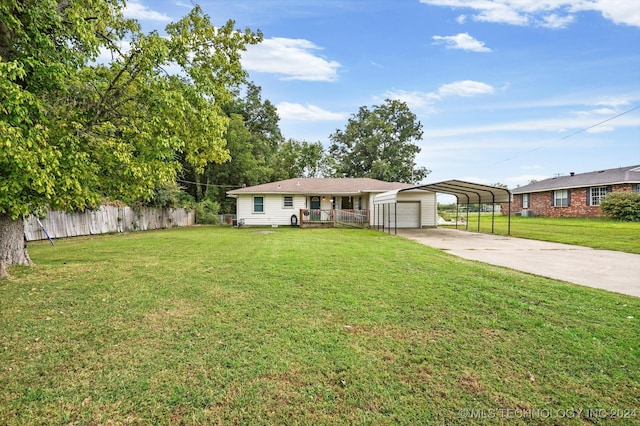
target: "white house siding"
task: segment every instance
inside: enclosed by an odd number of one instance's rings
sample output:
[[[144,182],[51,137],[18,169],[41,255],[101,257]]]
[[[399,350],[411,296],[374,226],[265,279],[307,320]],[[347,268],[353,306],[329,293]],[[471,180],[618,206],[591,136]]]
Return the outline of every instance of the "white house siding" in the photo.
[[[309,195],[293,195],[293,208],[284,208],[284,194],[238,195],[237,202],[237,219],[250,226],[286,226],[291,224],[291,217],[294,213],[300,222],[299,214],[301,209],[309,208]],[[405,220],[403,225],[422,227],[435,227],[437,216],[436,196],[433,192],[417,191],[399,192],[396,200],[401,203],[419,202],[419,210],[413,210],[411,214],[418,214],[419,218]],[[374,206],[373,202],[375,194],[363,193],[357,196],[362,197],[362,208],[369,209],[370,225],[375,227],[375,213],[378,205]],[[324,196],[320,195],[321,203],[321,209],[332,209],[331,197],[336,197],[336,208],[341,204],[340,196],[332,196],[328,194]],[[264,197],[264,213],[253,213],[253,199],[256,195]],[[409,211],[412,207],[411,205],[404,205]]]
[[[295,214],[299,221],[300,209],[306,208],[306,197],[302,195],[291,195],[293,198],[293,208],[288,207],[284,208],[284,198],[286,194],[257,194],[253,195],[239,195],[237,199],[237,208],[236,212],[238,221],[243,221],[244,225],[254,226],[291,225],[291,216]],[[264,197],[264,211],[261,213],[253,213],[253,199],[256,195]]]

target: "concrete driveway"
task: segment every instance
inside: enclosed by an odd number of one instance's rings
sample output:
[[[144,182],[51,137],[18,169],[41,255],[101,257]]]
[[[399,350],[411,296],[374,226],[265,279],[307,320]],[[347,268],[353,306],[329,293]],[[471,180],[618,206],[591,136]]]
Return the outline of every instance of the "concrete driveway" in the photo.
[[[449,229],[398,229],[398,235],[467,259],[479,261],[550,278],[625,294],[640,297],[640,255],[604,250],[597,250],[585,247],[502,236]]]

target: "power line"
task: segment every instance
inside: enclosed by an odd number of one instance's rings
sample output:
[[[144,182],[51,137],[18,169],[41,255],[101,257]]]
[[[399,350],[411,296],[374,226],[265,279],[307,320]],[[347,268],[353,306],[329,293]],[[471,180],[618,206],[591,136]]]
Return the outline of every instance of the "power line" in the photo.
[[[590,126],[579,130],[554,141],[552,141],[529,150],[524,154],[536,151],[548,145],[553,142],[566,140],[576,135],[596,127],[620,117],[633,111],[640,108],[640,104],[630,109]],[[505,159],[494,164],[503,163],[509,161],[518,157],[523,154],[518,154],[511,157]]]
[[[189,184],[199,185],[207,187],[229,188],[240,188],[244,186],[238,185],[223,185],[215,184],[201,183],[179,179],[176,179],[177,182]]]

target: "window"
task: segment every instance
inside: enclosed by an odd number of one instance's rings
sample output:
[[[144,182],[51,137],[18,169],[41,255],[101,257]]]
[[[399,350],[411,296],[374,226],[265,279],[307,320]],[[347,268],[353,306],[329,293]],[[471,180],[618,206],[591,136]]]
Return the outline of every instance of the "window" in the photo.
[[[283,204],[284,208],[293,208],[293,196],[284,196],[283,200]]]
[[[569,191],[567,190],[557,190],[553,192],[553,206],[558,207],[565,207],[569,206]]]
[[[599,187],[593,187],[589,189],[589,205],[596,206],[600,205],[601,200],[605,198],[609,191],[609,187],[605,186]]]
[[[522,208],[529,208],[529,194],[523,194],[522,197]]]
[[[264,197],[260,196],[256,196],[254,197],[253,198],[253,212],[256,213],[264,213]]]
[[[632,189],[633,192],[640,193],[640,184],[633,184]]]

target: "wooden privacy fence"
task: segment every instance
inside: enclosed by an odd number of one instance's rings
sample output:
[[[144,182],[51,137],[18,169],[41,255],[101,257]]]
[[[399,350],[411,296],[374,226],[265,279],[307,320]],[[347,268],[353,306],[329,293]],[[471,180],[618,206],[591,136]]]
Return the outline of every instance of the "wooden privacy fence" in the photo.
[[[126,232],[140,230],[150,230],[164,228],[190,226],[195,224],[195,214],[194,210],[180,209],[155,208],[147,207],[134,209],[127,206],[120,207],[103,205],[98,210],[70,213],[50,210],[45,216],[40,217],[40,221],[51,238],[59,238],[110,233]],[[27,241],[43,240],[48,238],[38,221],[37,217],[30,215],[25,221],[25,237]]]

